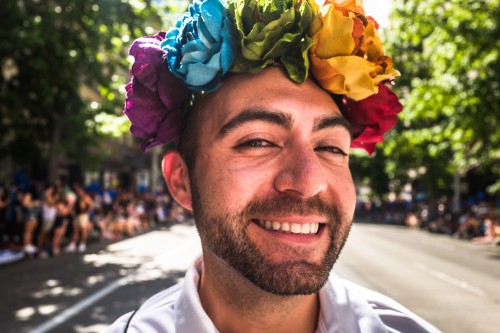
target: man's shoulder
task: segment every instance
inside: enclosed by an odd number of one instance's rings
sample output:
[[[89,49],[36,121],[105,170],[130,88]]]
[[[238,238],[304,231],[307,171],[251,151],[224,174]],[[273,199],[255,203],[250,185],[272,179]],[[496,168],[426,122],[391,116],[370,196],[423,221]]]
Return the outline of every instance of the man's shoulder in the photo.
[[[120,317],[109,327],[106,333],[123,333],[127,332],[132,333],[140,332],[147,333],[151,332],[166,333],[175,331],[169,327],[173,324],[172,317],[174,314],[176,302],[180,295],[183,283],[180,282],[152,296],[143,303],[139,308]],[[158,331],[159,327],[163,330]]]
[[[173,307],[175,302],[178,298],[182,289],[183,282],[180,282],[152,296],[143,303],[140,308],[144,310],[150,309],[151,310],[160,308],[162,309],[166,307]]]
[[[440,333],[440,331],[423,319],[393,299],[381,293],[359,285],[355,283],[338,277],[333,275],[330,280],[332,290],[334,290],[337,301],[352,310],[353,315],[360,322],[362,321],[367,322],[367,318],[371,317],[373,326],[378,322],[385,326],[390,332],[413,333]]]

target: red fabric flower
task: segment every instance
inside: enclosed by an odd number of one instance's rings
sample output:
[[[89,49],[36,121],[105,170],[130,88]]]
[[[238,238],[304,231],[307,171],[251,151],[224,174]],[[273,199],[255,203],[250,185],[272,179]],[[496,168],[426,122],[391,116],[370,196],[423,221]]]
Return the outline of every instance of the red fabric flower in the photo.
[[[379,89],[378,93],[359,101],[352,100],[345,97],[342,100],[341,110],[345,118],[350,122],[355,138],[351,144],[351,148],[364,148],[370,155],[374,153],[376,144],[384,140],[383,135],[397,124],[397,114],[402,111],[402,107],[395,93],[388,87],[384,83],[380,83],[378,87]]]

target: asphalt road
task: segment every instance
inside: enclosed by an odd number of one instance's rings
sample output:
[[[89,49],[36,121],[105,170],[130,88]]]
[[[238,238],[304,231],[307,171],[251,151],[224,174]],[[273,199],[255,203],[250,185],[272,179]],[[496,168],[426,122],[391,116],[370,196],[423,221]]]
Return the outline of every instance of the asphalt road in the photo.
[[[115,243],[101,242],[90,244],[86,254],[66,254],[50,260],[26,260],[0,268],[0,289],[2,297],[0,308],[0,332],[57,333],[90,333],[99,332],[120,315],[136,308],[149,296],[183,279],[184,271],[201,251],[195,228],[189,224],[175,225]],[[444,332],[455,333],[500,333],[500,247],[488,245],[478,245],[441,235],[434,235],[423,231],[385,225],[355,224],[347,245],[334,269],[337,274],[365,286],[387,294],[435,325]]]

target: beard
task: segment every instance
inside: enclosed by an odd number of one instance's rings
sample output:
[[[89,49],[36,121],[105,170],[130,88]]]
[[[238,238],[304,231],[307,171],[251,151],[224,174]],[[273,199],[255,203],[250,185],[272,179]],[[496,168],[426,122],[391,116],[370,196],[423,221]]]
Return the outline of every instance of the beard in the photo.
[[[337,206],[324,203],[318,196],[311,198],[306,201],[291,197],[278,197],[252,201],[239,212],[222,212],[218,214],[205,206],[198,190],[193,183],[192,193],[193,212],[198,232],[204,246],[255,285],[267,292],[277,295],[285,296],[296,295],[306,295],[317,293],[327,282],[329,274],[341,251],[347,239],[353,218],[341,213]],[[329,234],[329,243],[320,263],[307,262],[308,254],[319,249],[301,249],[288,246],[281,248],[276,243],[276,250],[291,254],[293,258],[303,258],[296,260],[287,260],[277,263],[273,262],[265,256],[256,244],[248,237],[247,228],[252,216],[285,216],[289,215],[310,215],[325,216],[329,222],[323,226]]]

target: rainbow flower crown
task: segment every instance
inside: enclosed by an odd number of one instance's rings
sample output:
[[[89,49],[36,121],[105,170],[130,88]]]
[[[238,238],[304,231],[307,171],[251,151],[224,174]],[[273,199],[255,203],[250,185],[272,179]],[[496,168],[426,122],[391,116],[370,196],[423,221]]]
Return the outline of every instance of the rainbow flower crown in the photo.
[[[365,16],[361,0],[328,0],[320,7],[312,0],[227,0],[194,0],[187,11],[167,33],[161,32],[153,36],[138,38],[132,45],[129,52],[135,59],[131,68],[132,80],[126,87],[125,113],[131,121],[131,133],[145,141],[141,147],[147,151],[153,147],[176,140],[179,136],[182,117],[193,92],[212,92],[218,88],[227,72],[241,72],[256,73],[269,66],[276,65],[282,66],[291,80],[302,84],[310,74],[322,88],[334,95],[343,115],[351,124],[355,136],[351,148],[363,148],[371,154],[375,149],[376,144],[383,141],[383,135],[397,123],[397,114],[403,109],[397,97],[386,84],[400,74],[393,67],[391,57],[384,54],[378,32],[378,24],[373,18]]]

